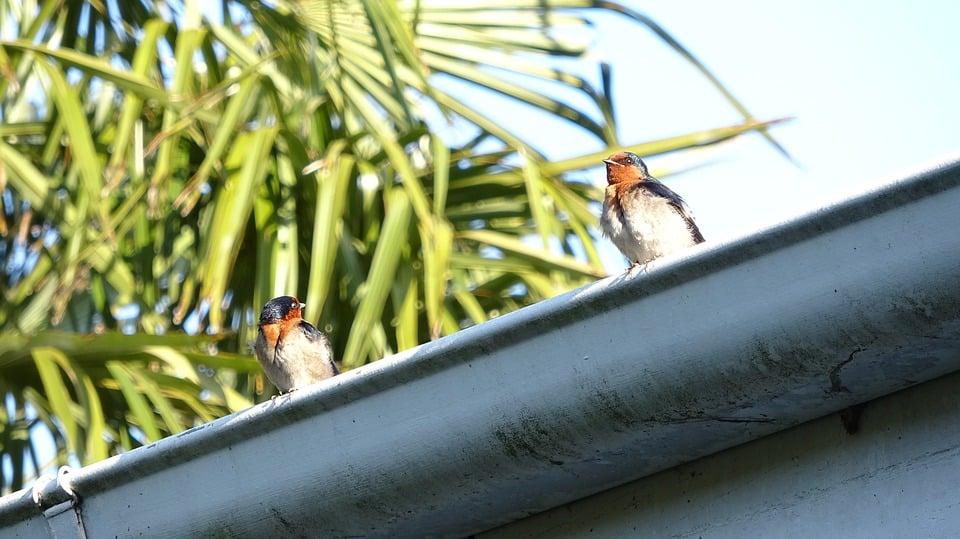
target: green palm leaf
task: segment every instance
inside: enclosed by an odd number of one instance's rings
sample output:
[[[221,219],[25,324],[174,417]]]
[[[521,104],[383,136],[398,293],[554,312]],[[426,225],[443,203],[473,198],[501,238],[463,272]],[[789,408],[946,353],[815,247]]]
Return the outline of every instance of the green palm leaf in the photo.
[[[584,0],[394,1],[232,1],[220,3],[94,2],[42,2],[35,11],[1,3],[0,14],[13,34],[0,37],[0,240],[7,274],[0,276],[0,382],[12,408],[3,412],[3,451],[17,471],[3,489],[22,487],[35,471],[66,462],[92,462],[250,405],[272,394],[249,351],[260,307],[274,295],[295,294],[307,303],[307,317],[328,333],[343,367],[352,368],[593,281],[605,274],[595,244],[598,188],[568,174],[593,167],[616,148],[648,155],[712,144],[753,130],[766,134],[779,120],[757,122],[698,60],[652,20],[617,4]],[[741,125],[713,127],[678,137],[620,146],[609,87],[610,66],[593,64],[601,79],[594,82],[566,67],[571,59],[587,64],[589,13],[598,9],[622,13],[694,64],[744,118]],[[596,152],[551,162],[537,149],[546,141],[518,134],[501,113],[474,105],[449,82],[515,102],[596,140]]]

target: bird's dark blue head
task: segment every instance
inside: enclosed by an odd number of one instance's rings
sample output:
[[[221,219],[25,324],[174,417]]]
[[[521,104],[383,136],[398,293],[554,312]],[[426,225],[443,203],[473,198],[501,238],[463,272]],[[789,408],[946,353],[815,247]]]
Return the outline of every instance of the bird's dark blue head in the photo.
[[[282,320],[301,317],[301,311],[305,304],[301,303],[296,297],[290,296],[281,296],[269,300],[262,309],[259,321],[260,325],[267,324],[276,323]]]
[[[640,157],[632,152],[621,152],[613,154],[602,161],[606,164],[608,183],[613,184],[623,181],[642,181],[650,178],[646,165]]]

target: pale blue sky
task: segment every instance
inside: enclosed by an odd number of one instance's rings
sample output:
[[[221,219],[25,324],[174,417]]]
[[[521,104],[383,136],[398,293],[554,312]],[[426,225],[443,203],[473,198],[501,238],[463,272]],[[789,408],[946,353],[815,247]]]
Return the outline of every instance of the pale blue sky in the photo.
[[[801,165],[800,169],[784,159],[757,134],[689,156],[675,155],[649,159],[652,170],[663,171],[692,164],[702,159],[713,164],[664,179],[690,203],[708,240],[744,233],[870,186],[960,149],[960,4],[944,1],[912,3],[867,1],[782,3],[751,0],[712,2],[684,0],[669,2],[624,2],[656,20],[705,63],[760,120],[792,115],[796,119],[771,131]],[[614,65],[614,90],[623,143],[634,143],[737,122],[739,117],[696,72],[648,33],[636,32],[621,16],[602,17],[596,53]]]
[[[787,3],[758,0],[645,2],[625,0],[623,4],[652,18],[694,53],[758,119],[795,118],[770,130],[799,164],[790,163],[760,136],[752,134],[718,146],[646,159],[651,170],[688,201],[708,242],[749,233],[870,188],[950,154],[960,158],[960,33],[960,5],[946,0],[913,3],[858,0]],[[693,67],[651,33],[621,15],[592,13],[597,28],[590,38],[595,45],[590,55],[613,65],[613,91],[621,143],[633,144],[741,122],[741,117]],[[531,113],[519,105],[452,81],[435,79],[444,88],[498,117],[550,157],[558,160],[603,150],[603,145],[563,123]],[[626,264],[607,239],[599,243],[609,273],[620,273]],[[600,166],[573,175],[600,186],[606,182]],[[598,85],[599,75],[592,63],[578,73]],[[587,101],[564,93],[568,102],[589,108]]]

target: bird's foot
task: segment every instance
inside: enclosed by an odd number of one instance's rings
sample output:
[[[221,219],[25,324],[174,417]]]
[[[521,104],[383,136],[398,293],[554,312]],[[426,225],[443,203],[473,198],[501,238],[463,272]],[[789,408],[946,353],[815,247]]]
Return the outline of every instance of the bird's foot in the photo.
[[[638,262],[633,262],[631,266],[628,268],[627,273],[631,278],[635,276],[646,272],[646,265]]]
[[[270,399],[275,399],[281,396],[288,395],[293,392],[297,390],[299,388],[294,387],[289,389],[285,391],[280,391],[277,395],[273,395]]]

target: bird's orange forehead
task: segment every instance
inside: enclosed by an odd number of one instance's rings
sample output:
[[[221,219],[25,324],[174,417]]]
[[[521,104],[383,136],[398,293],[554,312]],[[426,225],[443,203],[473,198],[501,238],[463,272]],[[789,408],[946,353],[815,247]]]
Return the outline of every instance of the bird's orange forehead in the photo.
[[[623,161],[628,157],[626,152],[619,152],[613,154],[608,157],[605,161],[610,161],[615,162],[619,164]]]

